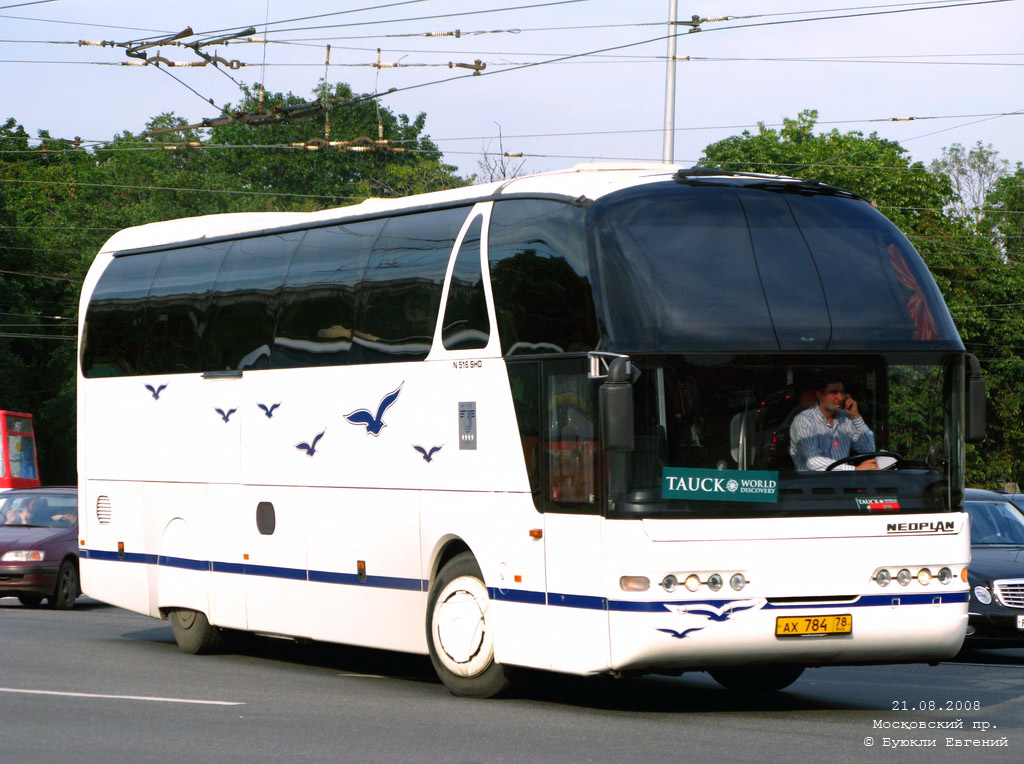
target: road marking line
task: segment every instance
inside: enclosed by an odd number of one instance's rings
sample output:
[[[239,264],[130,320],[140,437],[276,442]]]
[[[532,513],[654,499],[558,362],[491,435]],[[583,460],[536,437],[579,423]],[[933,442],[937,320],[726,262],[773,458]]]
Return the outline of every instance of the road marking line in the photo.
[[[145,696],[118,695],[108,694],[69,692],[63,691],[52,691],[6,688],[0,687],[0,692],[59,696],[102,699],[111,699],[194,704],[232,706],[245,705],[244,702],[217,701]]]

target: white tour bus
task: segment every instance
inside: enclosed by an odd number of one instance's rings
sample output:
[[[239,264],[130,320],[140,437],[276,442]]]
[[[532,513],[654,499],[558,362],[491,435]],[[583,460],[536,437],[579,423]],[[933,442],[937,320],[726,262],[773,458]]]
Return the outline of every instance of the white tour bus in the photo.
[[[967,625],[969,543],[962,505],[964,446],[983,427],[982,383],[928,271],[906,238],[864,199],[813,181],[657,165],[582,165],[571,170],[312,213],[227,214],[156,223],[119,232],[104,245],[86,279],[82,296],[78,385],[81,577],[88,596],[169,621],[185,652],[213,651],[234,630],[427,654],[453,693],[484,697],[505,691],[517,666],[583,675],[708,672],[728,688],[784,688],[807,666],[936,661],[957,653]],[[838,429],[828,458],[813,455],[793,421],[824,398],[843,401],[842,388],[855,405],[853,452],[845,459]],[[856,461],[874,457],[882,470],[854,469]]]

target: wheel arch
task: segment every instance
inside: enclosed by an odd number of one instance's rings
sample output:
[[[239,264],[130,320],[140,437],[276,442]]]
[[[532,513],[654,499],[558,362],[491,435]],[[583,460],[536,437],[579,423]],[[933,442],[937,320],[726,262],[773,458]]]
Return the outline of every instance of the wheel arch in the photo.
[[[150,596],[155,600],[152,614],[165,619],[171,611],[182,608],[209,614],[209,585],[208,570],[202,561],[204,557],[197,535],[187,520],[179,515],[170,519],[165,526],[160,541],[160,547],[155,574],[155,580],[150,582],[157,588]]]
[[[436,542],[431,558],[429,573],[428,587],[435,581],[441,569],[452,559],[463,552],[469,552],[476,558],[468,544],[460,537],[453,535],[448,535]]]

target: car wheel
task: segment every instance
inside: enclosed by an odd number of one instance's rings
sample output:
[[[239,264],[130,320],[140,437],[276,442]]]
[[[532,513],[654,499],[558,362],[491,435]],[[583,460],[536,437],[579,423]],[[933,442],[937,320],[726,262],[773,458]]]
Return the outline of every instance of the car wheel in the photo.
[[[71,560],[65,560],[60,567],[54,592],[48,599],[51,608],[59,610],[67,610],[72,609],[79,593],[79,579],[77,567]]]
[[[187,654],[203,654],[215,652],[221,649],[224,643],[223,634],[219,628],[210,624],[204,613],[188,609],[175,609],[169,612],[169,618],[175,639],[180,649]]]
[[[708,672],[718,683],[730,690],[753,693],[778,691],[792,684],[804,672],[804,667],[798,666],[748,666],[744,667],[731,667],[714,669]]]
[[[19,595],[18,598],[22,605],[27,608],[36,608],[40,606],[44,598],[42,596],[32,595]]]
[[[511,684],[511,668],[494,662],[493,615],[490,609],[491,602],[478,565],[471,553],[463,551],[443,567],[430,591],[427,610],[427,640],[431,661],[438,676],[453,694],[466,697],[484,698],[493,697],[506,691]]]

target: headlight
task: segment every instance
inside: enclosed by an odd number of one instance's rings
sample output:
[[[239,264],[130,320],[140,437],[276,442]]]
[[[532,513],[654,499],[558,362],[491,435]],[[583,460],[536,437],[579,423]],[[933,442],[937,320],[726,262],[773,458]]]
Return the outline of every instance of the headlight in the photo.
[[[691,592],[696,592],[699,588],[701,583],[699,577],[691,573],[684,581],[684,587]]]
[[[950,568],[944,567],[940,569],[938,575],[938,579],[941,584],[947,584],[951,582],[953,578],[953,574]]]
[[[901,569],[897,574],[896,578],[898,583],[903,586],[905,586],[909,584],[913,577],[908,569]]]
[[[723,587],[723,581],[722,576],[716,573],[708,577],[707,584],[710,590],[717,592]]]
[[[875,583],[882,587],[888,586],[891,580],[891,575],[887,569],[879,569],[874,577]]]
[[[0,560],[11,562],[35,562],[44,560],[45,556],[45,552],[41,550],[13,550],[5,552],[0,556]]]
[[[735,573],[730,579],[730,585],[734,590],[739,591],[743,589],[747,582],[743,574],[741,573]]]
[[[991,604],[993,600],[992,595],[988,588],[979,584],[974,589],[975,598],[981,603],[986,605]]]
[[[933,576],[928,568],[922,568],[918,571],[917,578],[918,582],[922,585],[928,585],[932,579]]]

